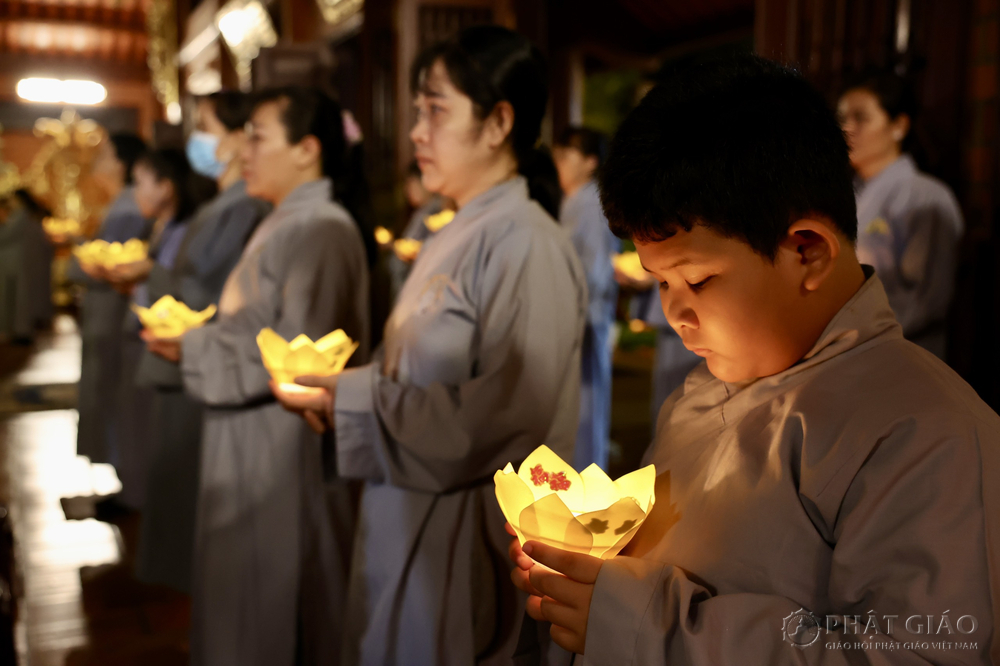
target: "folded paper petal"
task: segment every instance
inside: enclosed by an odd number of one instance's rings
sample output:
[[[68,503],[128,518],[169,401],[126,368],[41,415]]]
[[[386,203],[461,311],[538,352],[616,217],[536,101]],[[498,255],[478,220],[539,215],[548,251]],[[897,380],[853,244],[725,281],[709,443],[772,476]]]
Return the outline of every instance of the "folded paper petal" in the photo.
[[[534,540],[577,553],[590,554],[593,542],[593,535],[580,523],[558,495],[553,493],[531,504],[521,512],[518,523],[525,540]]]
[[[595,464],[578,474],[547,446],[542,445],[530,454],[520,466],[516,474],[510,462],[494,476],[496,495],[501,509],[515,531],[521,544],[532,538],[563,549],[603,558],[613,557],[629,542],[654,504],[655,467],[650,465],[613,481]]]
[[[262,361],[274,381],[283,386],[294,387],[294,378],[305,375],[328,376],[340,373],[358,346],[341,330],[334,331],[314,343],[307,335],[300,334],[289,343],[270,328],[264,328],[257,336],[257,342],[261,352]]]
[[[216,307],[212,305],[200,312],[191,311],[186,304],[176,301],[172,296],[168,295],[161,298],[149,308],[133,305],[132,309],[138,316],[143,326],[158,338],[174,338],[183,335],[186,331],[199,327],[209,320],[216,313]]]
[[[576,520],[592,534],[593,540],[592,550],[590,554],[596,557],[602,557],[606,551],[615,546],[622,536],[640,524],[646,514],[632,498],[626,497],[615,502],[606,508],[577,516]]]
[[[641,508],[648,513],[655,501],[654,490],[656,475],[655,466],[649,465],[621,477],[614,482],[621,497],[633,497]]]

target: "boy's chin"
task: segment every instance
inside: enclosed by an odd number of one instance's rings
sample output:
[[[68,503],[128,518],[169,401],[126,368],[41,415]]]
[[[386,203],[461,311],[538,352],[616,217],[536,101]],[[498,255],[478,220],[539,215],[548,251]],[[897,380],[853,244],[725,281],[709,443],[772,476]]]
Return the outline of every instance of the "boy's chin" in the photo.
[[[752,380],[759,378],[749,368],[743,367],[727,359],[723,359],[716,356],[711,356],[706,359],[707,368],[713,376],[722,381],[733,384]]]

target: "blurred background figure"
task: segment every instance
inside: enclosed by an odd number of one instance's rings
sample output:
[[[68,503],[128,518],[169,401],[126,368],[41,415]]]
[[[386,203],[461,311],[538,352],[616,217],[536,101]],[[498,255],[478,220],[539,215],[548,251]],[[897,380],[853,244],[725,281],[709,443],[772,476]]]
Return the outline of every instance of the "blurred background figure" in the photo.
[[[399,238],[423,242],[435,234],[426,226],[426,221],[432,216],[441,213],[451,203],[440,195],[429,192],[422,183],[420,168],[415,160],[409,164],[404,184],[404,194],[409,208],[413,211]],[[415,258],[406,256],[394,250],[389,255],[389,265],[392,282],[392,300],[395,302],[410,271]]]
[[[2,204],[0,227],[0,338],[19,344],[28,344],[33,340],[36,330],[49,324],[53,315],[51,279],[52,248],[46,237],[41,221],[50,215],[49,211],[25,189],[19,189],[9,195]]]
[[[151,304],[168,294],[197,312],[217,304],[226,279],[237,262],[250,235],[270,209],[268,204],[247,194],[242,174],[246,134],[244,130],[252,108],[251,96],[237,91],[220,91],[198,101],[197,131],[189,138],[187,154],[196,156],[192,167],[203,175],[214,172],[219,194],[199,209],[191,220],[172,266],[160,261],[152,267],[145,285]],[[139,580],[166,585],[190,594],[201,445],[202,405],[184,392],[179,364],[146,351],[141,360],[135,382],[141,386],[153,388],[147,455],[146,497],[143,506],[136,567]]]
[[[123,343],[122,324],[129,305],[128,295],[114,289],[103,274],[82,266],[74,257],[68,271],[69,278],[84,288],[80,309],[80,330],[83,344],[79,393],[79,425],[77,437],[77,454],[89,458],[90,462],[120,464],[119,447],[112,427],[120,379]],[[148,238],[152,224],[139,209],[135,199],[133,168],[136,162],[147,150],[145,143],[136,134],[114,133],[103,143],[93,166],[94,179],[105,191],[112,202],[95,237],[110,242],[124,242],[133,238]]]
[[[601,206],[595,173],[602,163],[607,151],[607,137],[595,130],[581,127],[568,127],[553,147],[553,156],[564,196],[560,210],[559,223],[569,232],[587,275],[588,311],[582,351],[580,426],[577,435],[574,465],[580,472],[593,462],[606,470],[608,465],[611,410],[613,335],[618,289],[611,257],[621,249],[621,243],[611,232]]]
[[[105,277],[118,292],[129,296],[131,304],[148,307],[152,304],[146,280],[155,266],[168,271],[174,263],[194,212],[203,204],[211,183],[206,184],[203,177],[194,173],[183,151],[172,149],[162,149],[148,152],[139,157],[133,168],[136,203],[142,216],[152,222],[148,258],[134,263],[119,265],[107,272]],[[141,510],[144,505],[153,395],[153,389],[136,383],[136,375],[146,347],[140,336],[141,326],[134,312],[126,310],[120,323],[123,329],[121,341],[121,372],[112,430],[120,453],[116,468],[123,487],[121,494],[98,502],[97,518],[111,520],[122,515]]]
[[[861,76],[850,83],[838,102],[837,113],[848,140],[851,162],[856,171],[858,218],[857,254],[861,262],[874,266],[906,337],[943,359],[946,351],[947,317],[954,290],[958,245],[964,231],[963,217],[952,190],[941,181],[920,171],[913,157],[906,149],[912,138],[911,128],[917,113],[916,99],[908,82],[897,74],[886,72],[873,72]]]

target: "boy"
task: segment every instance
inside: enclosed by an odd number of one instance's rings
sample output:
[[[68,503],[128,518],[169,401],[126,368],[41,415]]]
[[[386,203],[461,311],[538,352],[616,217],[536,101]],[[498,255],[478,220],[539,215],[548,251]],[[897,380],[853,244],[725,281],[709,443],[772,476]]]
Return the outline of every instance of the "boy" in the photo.
[[[646,454],[658,472],[655,508],[622,555],[606,562],[532,542],[511,545],[515,583],[530,594],[527,611],[535,619],[551,622],[551,638],[586,664],[707,664],[986,663],[1000,655],[995,635],[1000,583],[999,419],[960,378],[933,355],[904,340],[877,276],[855,258],[856,216],[846,142],[823,98],[795,74],[773,63],[747,56],[729,62],[675,72],[627,118],[615,139],[602,180],[602,201],[614,232],[634,239],[644,266],[660,280],[661,301],[668,320],[691,350],[706,358],[662,407],[655,443]]]

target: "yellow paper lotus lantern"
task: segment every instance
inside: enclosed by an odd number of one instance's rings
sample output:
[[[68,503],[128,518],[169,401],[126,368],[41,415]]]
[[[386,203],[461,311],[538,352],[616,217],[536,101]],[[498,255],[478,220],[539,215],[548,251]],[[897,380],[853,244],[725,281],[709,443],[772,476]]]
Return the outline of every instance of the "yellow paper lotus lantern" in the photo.
[[[436,233],[449,224],[455,217],[455,211],[448,209],[446,209],[436,214],[430,215],[424,221],[425,227],[432,233]]]
[[[374,235],[377,242],[380,246],[386,246],[393,242],[394,237],[391,231],[382,226],[378,226],[374,231]]]
[[[123,243],[117,242],[112,243],[99,239],[78,245],[73,252],[80,262],[97,265],[107,269],[117,266],[141,261],[147,258],[147,244],[140,239],[134,238]]]
[[[144,328],[148,330],[158,338],[175,338],[183,335],[186,331],[200,327],[213,317],[216,311],[216,306],[212,305],[199,312],[193,311],[185,304],[176,300],[171,295],[166,295],[157,300],[151,307],[147,308],[132,304],[132,308],[139,318]]]
[[[612,259],[614,267],[630,279],[636,282],[644,282],[650,280],[650,275],[643,267],[640,258],[636,252],[627,252],[615,255]]]
[[[398,258],[403,261],[409,263],[414,261],[419,254],[422,247],[422,241],[406,238],[401,238],[394,241],[394,250]]]
[[[54,239],[63,239],[80,235],[82,230],[80,221],[72,218],[45,217],[42,222],[43,228],[47,235]]]
[[[597,465],[592,464],[579,473],[543,444],[527,457],[516,473],[510,463],[494,476],[496,495],[503,513],[516,532],[522,546],[527,540],[536,540],[562,549],[606,559],[613,557],[629,542],[654,505],[655,467],[650,465],[612,481]]]
[[[338,329],[314,342],[304,334],[296,337],[290,343],[270,328],[264,328],[256,337],[264,365],[281,390],[300,393],[317,392],[323,390],[298,385],[293,381],[297,377],[306,375],[327,376],[338,374],[343,370],[350,357],[357,348],[358,343],[351,340],[342,329]]]

